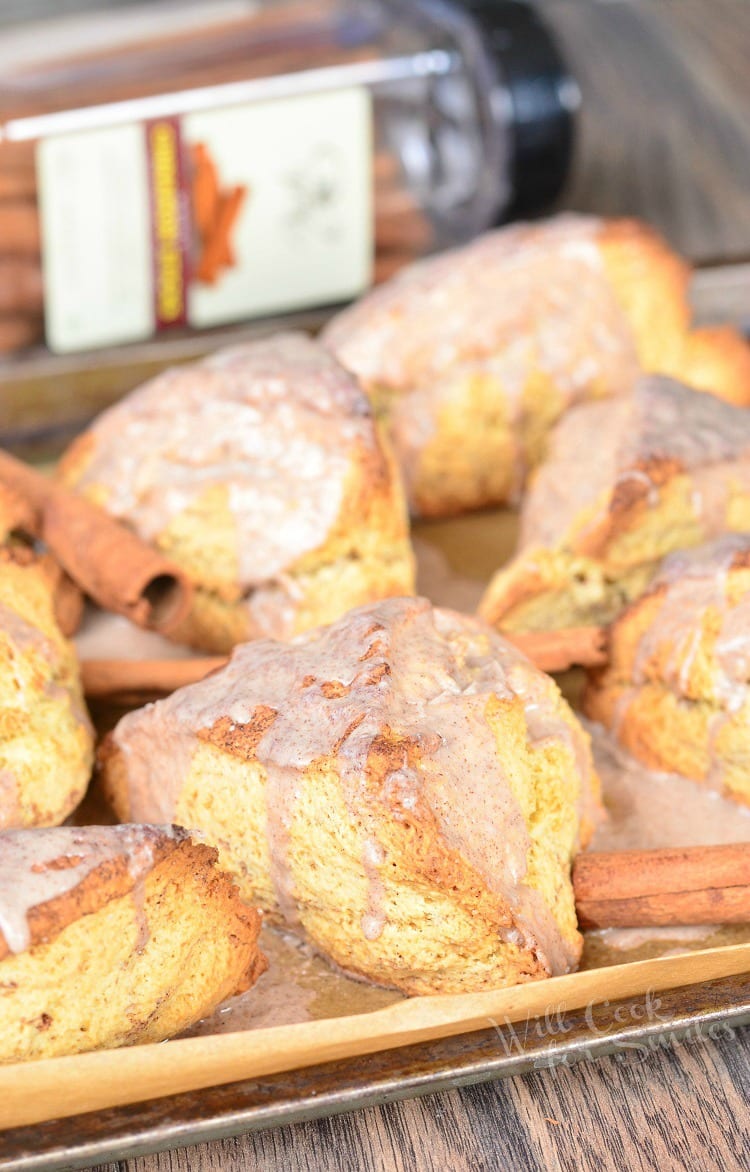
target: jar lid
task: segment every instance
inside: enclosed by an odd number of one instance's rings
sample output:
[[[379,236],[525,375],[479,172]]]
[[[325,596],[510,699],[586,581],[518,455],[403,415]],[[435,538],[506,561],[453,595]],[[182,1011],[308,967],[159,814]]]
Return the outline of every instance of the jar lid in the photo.
[[[512,138],[511,165],[511,201],[502,211],[502,220],[537,214],[548,208],[559,197],[569,173],[573,154],[575,114],[580,104],[580,89],[568,68],[554,35],[532,6],[520,0],[463,0],[463,5],[474,16],[485,49],[497,68],[499,97],[506,105]]]

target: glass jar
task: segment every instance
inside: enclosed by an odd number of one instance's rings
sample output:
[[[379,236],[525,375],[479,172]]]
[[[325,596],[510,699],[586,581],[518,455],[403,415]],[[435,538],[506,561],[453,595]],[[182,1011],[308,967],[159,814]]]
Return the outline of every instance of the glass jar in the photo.
[[[156,3],[70,17],[4,32],[0,59],[0,354],[27,353],[37,371],[43,344],[62,356],[163,341],[165,358],[194,357],[196,331],[345,302],[420,254],[459,243],[504,218],[540,212],[557,196],[568,169],[577,92],[550,35],[531,8],[518,0],[460,4],[451,0],[295,0],[262,4],[219,0],[210,5]],[[18,370],[0,365],[0,439],[3,443],[2,383],[17,385]]]

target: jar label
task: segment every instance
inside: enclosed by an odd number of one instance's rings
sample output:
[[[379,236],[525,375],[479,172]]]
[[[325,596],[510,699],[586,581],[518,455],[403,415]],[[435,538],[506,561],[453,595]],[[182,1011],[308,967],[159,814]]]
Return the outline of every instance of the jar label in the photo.
[[[200,329],[262,315],[331,304],[358,296],[371,282],[373,255],[371,97],[365,88],[350,88],[186,114],[53,136],[39,141],[37,159],[42,231],[47,341],[59,353],[147,339],[159,331],[186,325]]]

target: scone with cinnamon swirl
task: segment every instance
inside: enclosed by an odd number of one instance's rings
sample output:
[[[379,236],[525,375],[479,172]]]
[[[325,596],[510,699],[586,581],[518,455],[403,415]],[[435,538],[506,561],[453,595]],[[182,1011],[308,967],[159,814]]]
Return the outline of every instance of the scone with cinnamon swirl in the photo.
[[[490,582],[479,609],[485,619],[502,630],[551,629],[609,622],[645,589],[661,559],[672,551],[692,547],[728,531],[750,531],[750,412],[663,377],[644,376],[630,395],[617,400],[580,405],[563,417],[552,435],[549,456],[537,472],[521,511],[520,551]]]
[[[668,555],[643,595],[629,606],[610,630],[609,666],[590,674],[583,707],[589,716],[605,725],[632,755],[652,769],[679,774],[705,783],[750,806],[750,534],[728,534],[706,545]]]
[[[598,798],[587,737],[552,680],[478,620],[435,608],[424,599],[392,599],[357,609],[331,626],[302,635],[289,644],[261,640],[236,648],[228,666],[203,681],[122,719],[101,751],[103,788],[121,818],[176,818],[203,831],[250,900],[302,935],[346,972],[411,993],[480,990],[565,972],[576,966],[581,949],[570,879],[570,859],[591,831]]]
[[[415,263],[333,319],[322,338],[346,366],[359,376],[389,428],[406,480],[413,513],[434,517],[519,498],[528,472],[544,454],[549,428],[573,403],[626,393],[642,370],[669,373],[738,403],[750,401],[750,347],[730,328],[689,333],[688,268],[655,232],[635,221],[564,215],[542,222],[505,227],[451,252]]]
[[[266,967],[257,945],[261,917],[240,901],[236,885],[216,864],[216,852],[175,827],[107,826],[0,832],[0,1061],[7,1062],[166,1039],[213,1010],[220,1001],[248,987]]]
[[[173,637],[209,650],[224,651],[243,640],[265,636],[285,638],[334,618],[361,602],[413,591],[413,566],[405,505],[399,476],[361,387],[322,347],[302,334],[286,334],[220,352],[202,362],[164,372],[103,414],[70,448],[59,471],[66,484],[96,501],[183,567],[196,586],[194,610]]]
[[[62,822],[81,800],[87,788],[93,761],[93,735],[83,700],[78,665],[72,645],[63,636],[55,616],[55,598],[59,577],[50,557],[40,557],[22,544],[0,545],[0,828],[56,825]]]

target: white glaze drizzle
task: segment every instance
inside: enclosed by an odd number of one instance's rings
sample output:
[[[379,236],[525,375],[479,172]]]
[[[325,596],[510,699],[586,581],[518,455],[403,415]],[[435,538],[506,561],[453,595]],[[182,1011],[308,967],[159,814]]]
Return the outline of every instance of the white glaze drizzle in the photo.
[[[33,909],[72,892],[92,871],[113,858],[124,858],[136,887],[152,866],[154,842],[165,836],[173,838],[183,835],[174,828],[124,825],[108,827],[60,827],[41,829],[7,831],[0,834],[0,928],[11,953],[20,953],[28,948],[31,940],[28,916]],[[142,919],[139,928],[139,941],[143,940]]]
[[[210,730],[221,718],[245,727],[264,709],[274,715],[253,751],[267,772],[268,837],[273,856],[272,873],[280,906],[291,923],[296,921],[293,884],[289,871],[288,835],[303,771],[318,759],[335,756],[343,784],[343,794],[352,822],[367,843],[377,817],[372,803],[385,803],[388,817],[409,821],[424,805],[426,816],[436,818],[445,844],[463,855],[489,886],[518,910],[518,926],[553,971],[563,971],[571,961],[551,914],[537,893],[524,883],[529,845],[528,831],[510,785],[499,764],[494,736],[484,716],[490,697],[521,698],[530,719],[529,742],[543,752],[548,735],[564,736],[585,774],[572,789],[587,789],[589,768],[585,736],[572,733],[556,711],[557,687],[500,637],[474,619],[433,608],[421,599],[392,599],[353,611],[338,623],[285,644],[262,640],[236,649],[226,669],[158,703],[125,717],[114,732],[115,740],[127,758],[131,817],[171,819],[201,729]],[[404,745],[374,797],[368,789],[367,771],[370,754],[387,730]],[[377,879],[372,883],[366,930],[373,933],[383,929]],[[409,744],[420,753],[418,770],[409,763]]]

